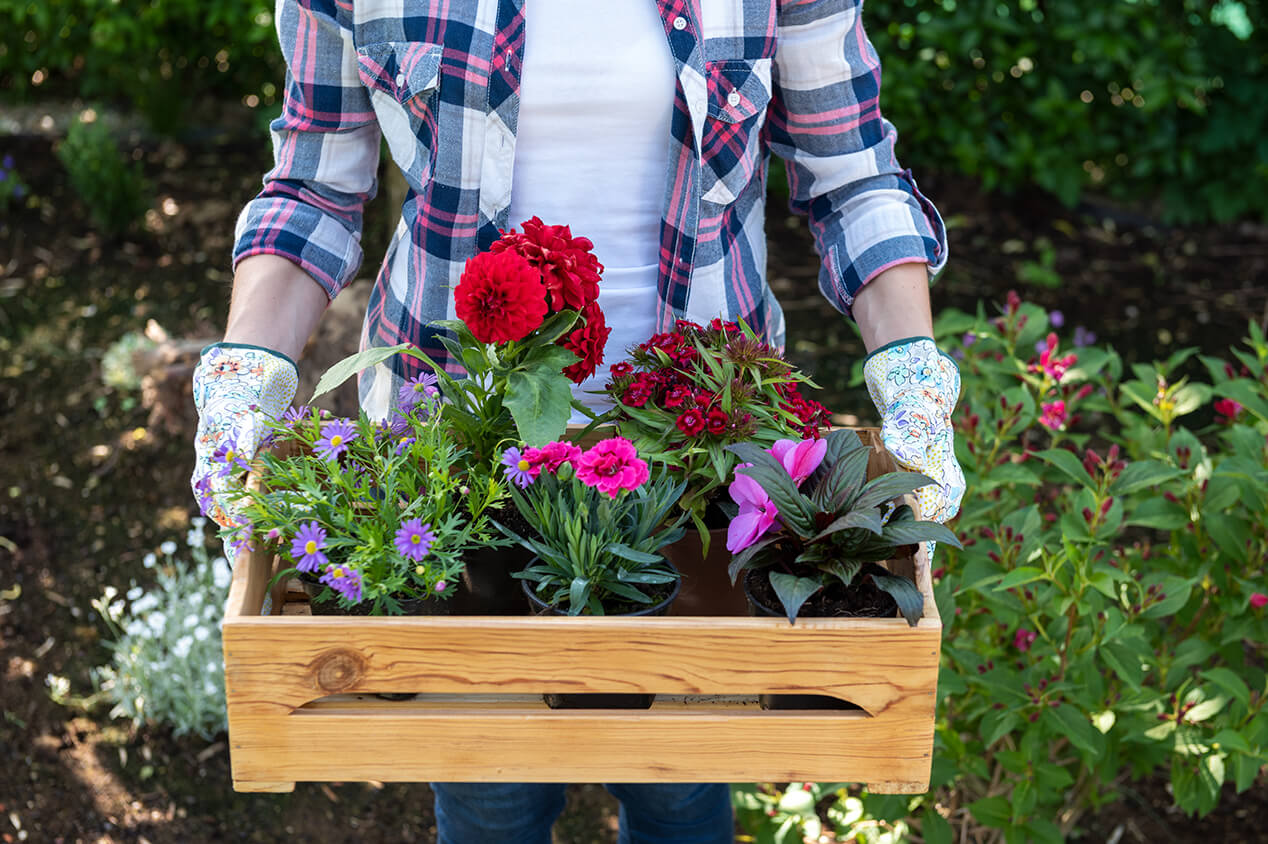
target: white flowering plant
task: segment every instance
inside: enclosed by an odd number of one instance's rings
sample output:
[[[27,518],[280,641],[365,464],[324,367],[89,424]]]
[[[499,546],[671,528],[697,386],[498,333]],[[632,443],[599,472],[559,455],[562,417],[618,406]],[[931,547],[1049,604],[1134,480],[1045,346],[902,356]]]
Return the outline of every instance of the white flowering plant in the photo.
[[[110,716],[128,718],[135,724],[169,725],[176,736],[192,733],[208,739],[227,728],[220,625],[231,579],[230,567],[223,556],[212,557],[207,550],[203,518],[195,518],[185,540],[188,557],[177,554],[177,543],[168,540],[159,547],[160,554],[146,554],[142,566],[155,573],[155,585],[147,590],[133,581],[125,593],[110,585],[93,604],[115,635],[105,646],[111,651],[111,663],[93,669],[92,680],[99,693],[114,704]]]

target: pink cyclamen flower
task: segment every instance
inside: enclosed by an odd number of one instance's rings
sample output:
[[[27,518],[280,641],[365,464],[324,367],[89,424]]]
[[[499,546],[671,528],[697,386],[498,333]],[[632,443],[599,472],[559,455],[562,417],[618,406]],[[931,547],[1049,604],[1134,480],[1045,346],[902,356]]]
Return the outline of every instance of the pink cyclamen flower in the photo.
[[[1251,595],[1249,599],[1250,606],[1255,609],[1260,609],[1268,605],[1268,595],[1256,592]]]
[[[1037,633],[1026,629],[1017,629],[1014,639],[1014,647],[1019,651],[1024,652],[1028,651],[1037,637]]]
[[[826,454],[827,442],[821,439],[808,439],[800,440],[782,439],[775,442],[768,450],[783,466],[798,486],[817,469]]]
[[[635,490],[648,479],[650,474],[648,464],[638,457],[636,449],[632,442],[622,437],[612,437],[599,442],[572,461],[578,480],[614,498],[619,490]]]
[[[739,511],[728,527],[726,548],[734,555],[753,544],[772,527],[778,514],[778,509],[758,482],[752,478],[737,471],[728,490],[731,497],[739,506]]]
[[[1064,400],[1058,400],[1049,403],[1043,404],[1041,410],[1040,423],[1052,430],[1058,429],[1066,423],[1067,419],[1067,415],[1066,404]]]
[[[564,462],[573,462],[583,454],[582,449],[571,443],[564,441],[555,441],[547,444],[540,448],[530,448],[524,451],[524,457],[530,464],[529,472],[535,479],[543,469],[551,474],[555,473]]]

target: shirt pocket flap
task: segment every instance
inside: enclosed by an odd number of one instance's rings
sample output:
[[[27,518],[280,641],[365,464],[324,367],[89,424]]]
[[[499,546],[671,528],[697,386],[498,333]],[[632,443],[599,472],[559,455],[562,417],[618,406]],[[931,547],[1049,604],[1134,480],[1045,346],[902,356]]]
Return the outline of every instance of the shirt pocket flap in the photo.
[[[401,103],[406,103],[416,97],[429,94],[439,86],[440,66],[443,49],[442,45],[413,42],[378,42],[357,47],[358,70],[361,80],[368,88],[392,95]]]
[[[771,97],[771,58],[751,60],[723,60],[707,62],[709,103],[708,112],[710,117],[729,123],[739,123],[761,113],[769,104]]]

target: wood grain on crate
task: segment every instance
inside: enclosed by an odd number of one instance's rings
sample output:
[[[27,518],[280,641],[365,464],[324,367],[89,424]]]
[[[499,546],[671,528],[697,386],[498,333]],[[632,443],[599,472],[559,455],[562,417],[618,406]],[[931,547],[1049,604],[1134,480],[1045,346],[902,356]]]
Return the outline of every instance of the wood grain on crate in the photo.
[[[269,589],[276,561],[257,551],[239,558],[227,607],[224,639],[233,777],[236,790],[286,791],[297,781],[857,781],[877,791],[901,793],[925,791],[930,773],[940,628],[924,552],[890,566],[913,575],[925,598],[925,618],[913,628],[900,619],[799,619],[795,626],[779,618],[715,617],[611,618],[441,616],[397,618],[308,616],[283,577]],[[651,710],[550,710],[540,701],[541,692],[632,692],[659,694]],[[838,696],[863,708],[850,711],[763,711],[754,704],[758,694],[794,692]],[[386,702],[366,696],[374,692],[419,692],[423,697],[408,702]],[[259,614],[267,591],[278,610],[270,617]]]

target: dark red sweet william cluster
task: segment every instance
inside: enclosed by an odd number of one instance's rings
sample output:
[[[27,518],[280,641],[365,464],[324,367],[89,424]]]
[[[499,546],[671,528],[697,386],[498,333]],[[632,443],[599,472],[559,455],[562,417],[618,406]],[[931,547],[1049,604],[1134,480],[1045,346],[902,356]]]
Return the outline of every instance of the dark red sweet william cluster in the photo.
[[[706,376],[721,371],[721,361],[730,361],[739,373],[752,368],[761,369],[763,381],[774,388],[779,405],[797,417],[804,437],[816,437],[830,419],[824,406],[801,396],[794,382],[778,380],[792,372],[792,367],[770,346],[745,334],[736,323],[713,319],[707,328],[686,320],[677,321],[672,332],[658,334],[631,350],[632,362],[621,362],[610,367],[609,393],[625,408],[659,411],[672,417],[675,425],[685,438],[709,437],[738,440],[750,437],[758,426],[753,414],[744,408],[756,401],[766,401],[749,381],[738,378],[719,388],[716,376],[711,379]],[[725,408],[723,400],[727,391],[730,397]]]

